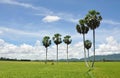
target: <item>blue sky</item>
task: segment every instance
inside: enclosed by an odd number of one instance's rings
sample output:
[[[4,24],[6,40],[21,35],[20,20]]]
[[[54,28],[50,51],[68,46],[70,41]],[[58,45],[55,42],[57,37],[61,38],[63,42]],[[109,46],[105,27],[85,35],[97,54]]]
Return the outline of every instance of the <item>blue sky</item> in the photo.
[[[37,39],[41,41],[43,36],[48,35],[51,37],[56,33],[58,33],[62,34],[63,37],[68,34],[71,35],[73,40],[72,45],[73,45],[81,41],[82,41],[82,35],[81,35],[77,33],[75,28],[77,23],[78,23],[78,20],[83,18],[88,12],[90,10],[95,9],[95,10],[100,12],[103,18],[103,19],[99,28],[97,29],[96,30],[96,44],[98,48],[101,44],[102,44],[106,43],[106,39],[111,37],[116,40],[117,43],[120,43],[120,16],[119,18],[120,11],[119,9],[120,5],[120,1],[118,0],[114,1],[106,0],[99,0],[101,1],[95,0],[91,0],[93,1],[87,0],[0,0],[0,39],[4,40],[6,42],[14,45],[19,46],[22,44],[28,44],[32,46],[36,43]],[[88,31],[90,32],[86,35],[86,38],[92,40],[92,31]]]

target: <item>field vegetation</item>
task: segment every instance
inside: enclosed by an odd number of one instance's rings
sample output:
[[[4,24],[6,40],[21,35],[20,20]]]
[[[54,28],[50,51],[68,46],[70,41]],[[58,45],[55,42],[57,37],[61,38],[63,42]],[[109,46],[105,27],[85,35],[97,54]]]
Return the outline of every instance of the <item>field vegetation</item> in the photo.
[[[0,78],[119,78],[120,76],[120,62],[97,62],[96,61],[94,70],[89,71],[87,67],[84,64],[84,62],[69,62],[69,64],[65,62],[61,62],[55,63],[49,62],[46,64],[43,62],[22,62],[24,61],[19,62],[15,61],[0,61]]]

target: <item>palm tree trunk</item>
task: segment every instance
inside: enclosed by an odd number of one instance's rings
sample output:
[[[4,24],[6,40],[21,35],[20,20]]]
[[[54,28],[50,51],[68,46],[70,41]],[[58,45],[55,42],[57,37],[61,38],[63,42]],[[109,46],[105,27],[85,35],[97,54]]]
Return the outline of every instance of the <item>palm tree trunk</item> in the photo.
[[[58,61],[58,44],[57,46],[57,63]]]
[[[67,61],[69,64],[68,59],[68,43],[67,46]]]
[[[89,48],[88,51],[88,61],[89,67],[91,64],[91,63],[89,55]]]
[[[84,52],[84,60],[87,67],[89,67],[89,66],[86,59],[86,52],[84,44],[85,40],[85,34],[83,34],[83,40]]]
[[[48,48],[46,46],[46,59],[45,64],[47,64],[47,54]]]
[[[94,55],[93,53],[94,59],[93,57],[92,67],[94,67],[95,57],[95,29],[93,29],[93,47]]]
[[[89,52],[89,48],[88,51],[88,60],[90,63]]]

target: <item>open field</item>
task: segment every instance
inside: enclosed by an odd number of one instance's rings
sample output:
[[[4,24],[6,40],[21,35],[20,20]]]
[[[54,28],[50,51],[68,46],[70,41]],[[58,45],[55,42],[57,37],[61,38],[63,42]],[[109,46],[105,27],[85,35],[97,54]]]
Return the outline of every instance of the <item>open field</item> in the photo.
[[[120,78],[120,62],[99,62],[95,63],[95,69],[90,72],[86,72],[89,70],[84,66],[84,62],[71,62],[68,64],[64,62],[61,62],[57,64],[51,65],[51,63],[45,64],[41,62],[19,62],[13,61],[15,62],[11,61],[0,61],[0,78]]]

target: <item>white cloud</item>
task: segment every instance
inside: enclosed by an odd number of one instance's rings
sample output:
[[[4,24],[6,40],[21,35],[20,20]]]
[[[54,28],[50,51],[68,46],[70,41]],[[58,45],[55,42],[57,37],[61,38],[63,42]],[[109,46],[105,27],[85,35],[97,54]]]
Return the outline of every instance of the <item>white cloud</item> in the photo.
[[[33,5],[28,3],[19,2],[15,0],[0,0],[0,3],[5,4],[13,5],[20,6],[25,8],[29,8],[35,10],[40,10],[38,11],[43,14],[40,15],[52,14],[52,10],[51,12],[49,9],[42,7],[39,6],[39,7]]]
[[[0,57],[18,58],[19,59],[43,59],[44,61],[45,57],[45,48],[39,40],[37,40],[34,46],[27,44],[24,43],[20,45],[16,45],[5,42],[3,39],[0,39]],[[99,44],[99,46],[96,50],[96,55],[106,55],[111,54],[120,53],[120,43],[119,43],[111,36],[106,38],[106,43]],[[84,57],[83,48],[83,42],[79,42],[74,44],[69,45],[69,58],[77,58],[79,59]],[[49,47],[48,50],[48,59],[56,59],[56,45],[53,45]],[[66,45],[64,44],[60,44],[59,47],[59,59],[66,59]],[[90,49],[90,56],[94,54],[93,53]]]
[[[75,15],[68,13],[63,12],[65,13],[60,12],[62,13],[56,13],[56,16],[57,14],[60,18],[61,16],[61,19],[68,22],[75,23],[75,24],[78,23],[78,22],[81,17],[81,15]]]
[[[38,10],[38,13],[33,15],[45,16],[45,18],[43,18],[43,21],[46,22],[54,22],[59,20],[62,19],[62,20],[74,23],[77,23],[79,19],[75,17],[79,17],[80,16],[75,16],[69,13],[64,13],[58,12],[60,13],[55,13],[47,8],[40,6],[38,6],[38,7],[31,4],[22,2],[15,0],[0,0],[0,3],[5,4],[13,5],[20,6],[25,8],[29,8],[34,10]]]
[[[0,33],[0,38],[2,38],[6,40],[10,39],[8,40],[13,41],[16,43],[16,41],[18,45],[20,43],[21,44],[23,42],[29,43],[29,42],[33,44],[36,40],[41,40],[44,36],[48,35],[46,36],[50,36],[51,39],[56,32],[63,34],[62,35],[66,34],[65,35],[67,34],[65,33],[61,30],[56,28],[51,27],[47,28],[48,29],[44,29],[40,30],[42,29],[32,30],[28,30],[26,29],[24,30],[12,28],[9,28],[5,26],[0,26],[0,31],[2,31],[1,35]],[[51,28],[51,30],[49,29]]]
[[[2,31],[2,33],[6,34],[4,33],[8,34],[12,34],[21,35],[34,36],[40,36],[38,32],[40,31],[36,32],[25,31],[16,29],[15,29],[3,27],[0,27],[0,31]]]
[[[78,20],[80,19],[75,19],[71,18],[66,20],[69,20],[67,21],[74,23],[78,23]]]
[[[17,36],[24,36],[37,37],[42,37],[46,35],[51,35],[51,34],[50,30],[46,30],[32,31],[22,30],[10,28],[4,27],[0,27],[1,34],[4,34],[9,35],[10,33],[11,37],[13,34],[14,37],[14,35]],[[12,34],[12,35],[11,35],[11,34]]]
[[[39,10],[39,8],[34,6],[30,4],[19,2],[18,2],[15,0],[0,0],[0,3],[8,4],[20,6],[27,8],[31,8],[37,10]]]
[[[111,20],[103,20],[102,23],[113,25],[115,25],[119,26],[120,24],[120,22],[115,21]]]
[[[4,41],[5,40],[0,39],[0,57],[7,57],[11,58],[26,59],[45,59],[45,47],[41,44],[39,40],[37,40],[34,46],[32,46],[28,44],[26,44],[24,43],[18,46],[18,45],[11,44]],[[83,43],[79,43],[79,45],[78,43],[76,47],[76,44],[71,46],[70,44],[69,48],[69,58],[81,58],[83,57],[83,53],[81,47],[82,49],[81,44]],[[48,59],[56,59],[56,45],[51,45],[53,46],[49,47],[48,52]],[[66,45],[64,44],[60,44],[59,47],[59,59],[64,59],[62,58],[66,59]]]
[[[0,39],[0,44],[1,42],[0,47],[0,57],[7,57],[11,58],[26,59],[35,59],[39,58],[44,59],[43,57],[45,56],[42,55],[44,52],[43,46],[33,46],[26,44],[25,43],[18,46],[18,45],[11,44],[4,41],[5,40]],[[35,43],[38,44],[38,41]]]
[[[57,16],[53,16],[49,15],[47,16],[46,16],[41,20],[44,22],[52,22],[59,21],[61,18]]]
[[[45,15],[45,14],[41,14],[42,13],[34,14],[34,15],[37,15],[37,16],[46,16],[42,19],[45,22],[49,22],[49,20],[48,20],[49,18],[52,18],[53,16],[57,16],[57,18],[58,20],[63,20],[67,22],[71,22],[71,23],[78,23],[79,20],[80,18],[79,18],[81,16],[77,15],[75,16],[73,14],[70,14],[70,13],[60,13],[60,12],[59,13],[55,13],[51,11],[52,12]],[[43,19],[47,18],[48,21],[45,20],[45,21]],[[48,17],[50,17],[48,18]],[[52,17],[51,17],[52,16]],[[77,17],[77,18],[76,17]],[[51,21],[50,22],[51,22]]]
[[[116,39],[111,36],[106,38],[106,43],[100,44],[98,48],[97,50],[96,48],[96,54],[98,55],[102,55],[113,54],[120,53],[120,43],[119,42],[115,40]]]

